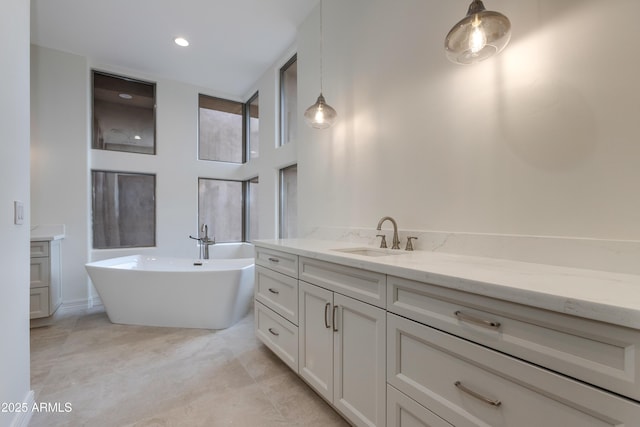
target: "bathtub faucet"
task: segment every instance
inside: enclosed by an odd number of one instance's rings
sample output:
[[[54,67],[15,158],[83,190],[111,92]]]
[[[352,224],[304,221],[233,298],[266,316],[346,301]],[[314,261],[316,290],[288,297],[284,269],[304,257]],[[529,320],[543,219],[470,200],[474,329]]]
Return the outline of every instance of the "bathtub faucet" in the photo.
[[[209,259],[209,246],[215,244],[215,237],[212,239],[209,238],[208,233],[208,224],[203,224],[200,231],[200,236],[198,237],[189,236],[190,238],[199,241],[199,259]],[[204,236],[201,235],[204,233]]]

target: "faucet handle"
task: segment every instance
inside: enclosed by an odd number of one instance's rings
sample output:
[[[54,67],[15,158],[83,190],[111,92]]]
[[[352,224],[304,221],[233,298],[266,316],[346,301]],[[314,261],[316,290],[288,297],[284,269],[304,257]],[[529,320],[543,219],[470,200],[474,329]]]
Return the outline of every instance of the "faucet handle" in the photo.
[[[412,242],[413,239],[418,239],[418,237],[417,237],[409,236],[411,237],[407,237],[407,241],[405,249],[407,251],[412,251],[414,250]]]
[[[387,236],[383,234],[379,234],[375,236],[383,238],[381,240],[380,248],[387,248],[386,237]]]

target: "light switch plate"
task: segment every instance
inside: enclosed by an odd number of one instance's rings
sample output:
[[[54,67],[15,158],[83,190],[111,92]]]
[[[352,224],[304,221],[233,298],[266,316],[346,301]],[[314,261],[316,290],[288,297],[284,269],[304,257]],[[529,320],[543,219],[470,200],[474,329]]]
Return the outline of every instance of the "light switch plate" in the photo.
[[[22,225],[24,222],[24,206],[23,202],[19,201],[14,201],[14,224],[18,225]]]

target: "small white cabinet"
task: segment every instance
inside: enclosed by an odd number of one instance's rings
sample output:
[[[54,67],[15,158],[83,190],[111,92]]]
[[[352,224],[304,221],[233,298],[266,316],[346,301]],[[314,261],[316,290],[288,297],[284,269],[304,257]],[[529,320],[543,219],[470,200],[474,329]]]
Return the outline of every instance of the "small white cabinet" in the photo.
[[[299,374],[321,395],[335,406],[349,421],[358,426],[385,426],[386,388],[385,369],[386,328],[385,311],[379,308],[315,285],[299,281],[299,308],[300,312],[299,337]]]
[[[60,305],[62,300],[61,289],[61,244],[60,240],[31,241],[30,274],[30,318],[33,319],[52,316]]]

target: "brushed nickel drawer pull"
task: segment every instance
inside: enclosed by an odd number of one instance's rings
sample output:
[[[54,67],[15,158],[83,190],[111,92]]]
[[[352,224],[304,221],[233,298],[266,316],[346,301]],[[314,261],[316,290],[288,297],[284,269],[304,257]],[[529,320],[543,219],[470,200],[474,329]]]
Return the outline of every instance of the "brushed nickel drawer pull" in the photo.
[[[277,295],[278,293],[279,295],[279,291],[272,288],[268,288],[268,291],[272,293]]]
[[[337,318],[336,316],[338,307],[336,304],[333,308],[332,318],[333,322],[333,331],[336,332],[338,331],[337,324]]]
[[[456,381],[454,384],[457,388],[475,398],[488,404],[492,406],[498,407],[501,405],[501,401],[488,398],[470,389],[463,385],[460,381]]]
[[[331,304],[330,302],[327,302],[325,306],[324,319],[324,323],[326,328],[330,328],[330,326],[329,322],[327,318],[328,314],[328,310]]]
[[[280,260],[278,258],[270,257],[269,256],[268,260],[275,263],[279,263]]]
[[[272,328],[268,328],[268,330],[271,334],[275,336],[279,336],[279,333]]]
[[[496,321],[492,321],[484,319],[471,315],[462,312],[458,310],[454,314],[459,320],[477,324],[477,325],[492,329],[498,329],[501,325],[501,323]]]

